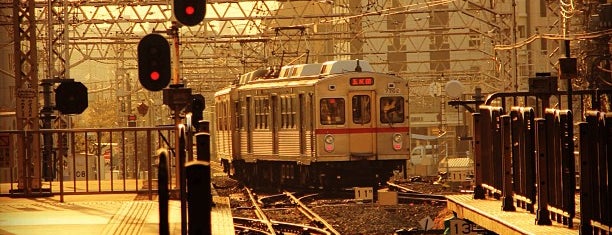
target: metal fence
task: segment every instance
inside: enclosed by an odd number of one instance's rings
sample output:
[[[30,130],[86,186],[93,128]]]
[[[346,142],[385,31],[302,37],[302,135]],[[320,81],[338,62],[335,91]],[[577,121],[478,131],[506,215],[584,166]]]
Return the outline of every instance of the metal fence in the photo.
[[[612,119],[610,114],[598,110],[609,110],[609,107],[602,107],[600,102],[612,96],[612,90],[585,90],[569,95],[565,92],[542,93],[524,92],[491,95],[474,115],[474,144],[475,180],[474,199],[483,199],[488,195],[502,200],[502,211],[513,211],[519,207],[536,214],[536,225],[548,225],[556,222],[572,228],[576,210],[575,200],[577,184],[576,177],[580,177],[581,232],[587,234],[609,234],[611,217],[609,200],[610,196],[610,133],[612,133],[609,123]],[[551,96],[556,96],[559,102],[563,99],[577,101],[579,108],[570,110],[552,109],[550,103]],[[580,147],[578,152],[574,152],[574,140],[579,140]],[[575,135],[573,130],[580,126],[580,135]],[[518,106],[508,107],[507,99],[513,104]],[[578,122],[574,122],[574,117],[580,118]]]
[[[580,202],[581,212],[581,223],[580,230],[581,234],[610,234],[612,225],[612,203],[609,201],[612,196],[612,160],[610,157],[612,153],[612,113],[607,113],[596,111],[587,112],[586,121],[579,124],[580,129],[581,173],[581,198]]]
[[[78,129],[57,129],[30,131],[0,131],[0,143],[0,196],[11,196],[41,193],[66,195],[75,194],[117,193],[147,193],[151,200],[153,192],[157,190],[157,160],[154,152],[160,148],[166,148],[172,150],[175,140],[176,126],[163,126],[161,127],[150,127]],[[25,152],[40,149],[40,162],[33,162],[18,156],[18,148]],[[27,144],[36,142],[41,143],[40,148],[35,148]],[[27,172],[23,169],[40,169],[40,172]],[[174,156],[170,150],[170,163],[173,163]],[[171,170],[170,177],[174,177],[175,172]],[[38,182],[34,185],[41,187],[32,187],[32,182]],[[30,167],[39,163],[41,167]],[[37,137],[39,141],[31,141]]]

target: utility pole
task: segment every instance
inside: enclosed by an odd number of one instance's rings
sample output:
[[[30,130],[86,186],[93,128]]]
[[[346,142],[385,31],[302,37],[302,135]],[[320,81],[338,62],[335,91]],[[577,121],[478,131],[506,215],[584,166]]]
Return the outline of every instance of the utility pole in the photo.
[[[42,189],[41,180],[41,162],[39,139],[34,137],[32,133],[34,133],[39,130],[38,79],[38,63],[36,34],[35,1],[31,0],[24,1],[18,0],[13,0],[13,34],[15,61],[15,68],[14,72],[15,76],[16,114],[16,128],[23,132],[17,139],[18,175],[18,189],[11,191],[11,193],[22,193],[26,196],[30,196],[34,194],[42,194],[43,191],[51,191]]]

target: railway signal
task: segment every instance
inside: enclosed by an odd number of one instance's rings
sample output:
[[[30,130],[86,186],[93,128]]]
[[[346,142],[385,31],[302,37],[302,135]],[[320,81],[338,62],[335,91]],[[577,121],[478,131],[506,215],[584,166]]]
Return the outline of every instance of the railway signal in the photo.
[[[173,10],[175,18],[182,24],[188,26],[194,26],[200,23],[204,18],[206,10],[206,0],[174,0]]]
[[[158,34],[149,34],[142,38],[138,45],[138,63],[139,81],[144,88],[150,91],[159,91],[166,87],[170,83],[171,77],[170,49],[168,41],[162,36]]]
[[[66,82],[61,82],[55,91],[56,93],[55,100],[56,104],[56,108],[63,114],[81,114],[88,106],[88,98],[87,87],[80,82],[68,81]]]

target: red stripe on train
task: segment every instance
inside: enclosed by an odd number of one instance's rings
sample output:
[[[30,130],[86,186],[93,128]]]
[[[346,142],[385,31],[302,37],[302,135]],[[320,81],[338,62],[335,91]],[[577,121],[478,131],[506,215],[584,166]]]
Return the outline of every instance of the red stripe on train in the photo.
[[[395,132],[393,133],[400,132],[409,132],[409,127],[382,127],[384,128],[378,127],[380,128],[335,128],[315,129],[315,134],[346,134],[369,133],[384,133]]]

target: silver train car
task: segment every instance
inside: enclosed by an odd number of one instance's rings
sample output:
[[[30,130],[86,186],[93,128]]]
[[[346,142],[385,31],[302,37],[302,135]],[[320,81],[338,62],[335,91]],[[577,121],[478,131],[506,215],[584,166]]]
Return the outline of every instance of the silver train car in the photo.
[[[242,75],[237,83],[215,93],[215,106],[213,135],[217,156],[228,174],[250,185],[279,187],[300,186],[327,188],[375,185],[388,180],[396,170],[404,171],[409,154],[408,81],[397,76],[375,72],[366,61],[351,60],[347,61],[330,61],[325,63],[284,66],[276,76],[270,76],[270,71],[260,70]]]

